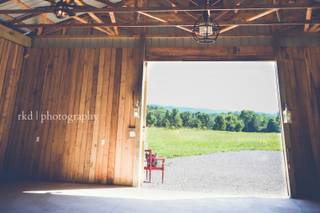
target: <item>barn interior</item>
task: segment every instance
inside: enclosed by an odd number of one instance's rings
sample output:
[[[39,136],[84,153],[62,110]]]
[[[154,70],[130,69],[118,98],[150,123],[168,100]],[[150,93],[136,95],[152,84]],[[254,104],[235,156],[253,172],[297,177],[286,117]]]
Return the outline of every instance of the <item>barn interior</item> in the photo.
[[[320,12],[320,2],[316,0],[217,0],[213,1],[189,0],[41,0],[0,0],[0,146],[0,209],[6,212],[92,212],[146,212],[152,210],[156,212],[214,212],[255,212],[263,207],[268,212],[319,212],[320,174]],[[143,179],[144,143],[143,130],[145,126],[146,94],[145,61],[277,61],[281,108],[290,110],[292,122],[283,124],[285,141],[286,165],[288,171],[290,199],[239,198],[217,198],[199,194],[165,194],[139,189]],[[204,41],[199,38],[202,34],[200,26],[209,23],[213,32],[206,31]]]

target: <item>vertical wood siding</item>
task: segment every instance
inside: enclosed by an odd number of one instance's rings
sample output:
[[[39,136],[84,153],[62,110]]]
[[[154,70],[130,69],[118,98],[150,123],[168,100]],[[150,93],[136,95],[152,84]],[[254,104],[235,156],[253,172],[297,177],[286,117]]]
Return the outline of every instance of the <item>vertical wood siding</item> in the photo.
[[[5,151],[7,147],[8,143],[8,139],[12,118],[18,82],[20,74],[23,57],[24,48],[21,46],[1,38],[0,39],[0,175],[3,171],[3,164]]]
[[[290,164],[291,176],[293,187],[293,195],[297,197],[306,197],[319,192],[320,172],[320,95],[320,47],[282,47],[277,52],[277,57],[279,74],[280,88],[282,99],[282,107],[287,104],[292,113],[293,124],[285,124],[286,140]]]
[[[28,49],[28,57],[24,62],[16,105],[15,115],[16,119],[19,113],[32,111],[41,113],[64,114],[72,115],[89,113],[97,116],[96,121],[75,121],[71,123],[56,120],[40,122],[35,120],[31,121],[19,121],[14,118],[10,136],[10,146],[7,150],[5,167],[8,173],[14,176],[52,180],[130,185],[135,185],[134,174],[137,160],[136,151],[139,135],[132,139],[128,137],[128,127],[136,127],[139,134],[139,119],[133,118],[133,109],[135,104],[141,97],[141,85],[142,71],[140,67],[140,59],[136,49],[128,48],[112,48],[90,49],[86,48],[76,49],[52,49]]]

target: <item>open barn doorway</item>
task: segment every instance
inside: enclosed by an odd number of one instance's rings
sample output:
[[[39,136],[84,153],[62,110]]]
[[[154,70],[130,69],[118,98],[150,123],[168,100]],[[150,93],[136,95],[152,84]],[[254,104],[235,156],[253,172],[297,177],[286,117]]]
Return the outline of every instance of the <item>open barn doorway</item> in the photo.
[[[161,158],[155,166],[161,169],[163,157],[165,159],[164,170],[164,182],[161,181],[161,170],[152,171],[151,181],[148,173],[142,186],[146,188],[155,188],[164,190],[213,193],[219,196],[252,196],[275,197],[287,197],[289,193],[282,122],[276,63],[272,61],[250,62],[192,62],[148,62],[146,72],[146,105],[144,139],[145,150],[150,150],[157,155],[153,157],[147,151],[144,156],[145,168],[152,166],[154,158]]]

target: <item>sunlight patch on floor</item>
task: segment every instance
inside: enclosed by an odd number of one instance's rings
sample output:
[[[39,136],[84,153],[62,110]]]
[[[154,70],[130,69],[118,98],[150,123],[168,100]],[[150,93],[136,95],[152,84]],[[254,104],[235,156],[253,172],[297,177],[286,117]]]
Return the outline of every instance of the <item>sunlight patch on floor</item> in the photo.
[[[28,194],[49,194],[53,195],[76,196],[96,197],[107,198],[118,198],[131,199],[154,200],[176,200],[195,199],[218,198],[243,197],[247,197],[249,196],[229,195],[225,195],[209,193],[185,192],[178,192],[162,190],[144,189],[138,188],[122,187],[117,188],[101,188],[79,189],[70,189],[48,190],[26,190],[21,193]],[[286,196],[261,196],[257,195],[257,196],[254,195],[249,197],[272,198],[289,198]]]

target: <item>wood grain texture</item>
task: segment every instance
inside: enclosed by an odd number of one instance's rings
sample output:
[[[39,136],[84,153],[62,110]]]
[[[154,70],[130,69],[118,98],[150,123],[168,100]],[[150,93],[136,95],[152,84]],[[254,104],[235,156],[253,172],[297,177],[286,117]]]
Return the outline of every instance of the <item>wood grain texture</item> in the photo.
[[[146,92],[142,89],[147,80],[143,78],[143,58],[141,48],[29,48],[23,58],[23,48],[13,43],[0,39],[0,89],[1,94],[0,105],[1,118],[0,123],[0,167],[5,155],[4,170],[9,175],[25,178],[81,182],[86,183],[102,183],[126,185],[137,185],[139,176],[139,157],[144,147],[139,144],[145,120],[132,117],[134,108],[138,100],[142,103],[141,111],[145,111],[142,95]],[[297,197],[307,197],[320,191],[317,187],[320,179],[320,64],[319,60],[320,47],[282,47],[278,48],[253,46],[241,47],[218,47],[198,48],[172,47],[168,48],[152,47],[146,49],[146,60],[277,60],[282,108],[286,103],[293,114],[293,123],[285,126],[286,148],[289,161],[292,196]],[[96,121],[76,121],[69,123],[62,121],[17,121],[20,111],[45,113],[74,115],[88,113],[97,115]],[[132,139],[127,136],[130,127],[136,128],[136,137]]]
[[[0,39],[0,174],[2,173],[3,163],[5,151],[7,147],[9,134],[12,118],[19,77],[20,75],[24,49],[23,47],[12,42],[4,39]]]
[[[289,173],[291,178],[292,190],[293,197],[309,197],[320,193],[320,133],[319,129],[320,125],[320,63],[319,59],[320,53],[320,47],[285,47],[277,49],[277,57],[281,97],[282,95],[282,106],[288,105],[288,109],[292,111],[293,120],[293,124],[285,124],[285,129],[286,143],[290,169]]]
[[[19,32],[12,29],[1,24],[0,25],[0,38],[3,38],[10,41],[23,46],[27,47],[31,47],[32,43],[32,39],[30,37],[26,36]]]
[[[263,60],[274,60],[274,56],[273,51],[271,46],[260,46],[262,47],[254,46],[246,46],[242,47],[238,46],[231,46],[227,47],[219,46],[205,46],[196,48],[178,47],[163,48],[159,47],[151,47],[146,49],[146,59],[149,60],[161,61],[162,60],[174,61],[185,60],[210,60],[214,61],[229,60],[242,60],[246,61]]]
[[[140,100],[141,96],[140,84],[142,76],[142,71],[138,51],[131,48],[108,48],[54,49],[28,49],[29,57],[25,59],[18,92],[19,96],[16,100],[15,116],[22,112],[44,113],[76,115],[89,113],[96,116],[95,121],[75,121],[68,123],[62,120],[54,120],[41,122],[36,120],[30,121],[19,121],[14,118],[10,136],[10,147],[8,147],[6,155],[5,168],[9,175],[26,178],[69,181],[88,183],[104,183],[124,185],[134,185],[134,178],[137,145],[139,141],[139,130],[135,138],[128,138],[129,127],[139,127],[140,120],[133,117],[133,110],[136,100]]]

